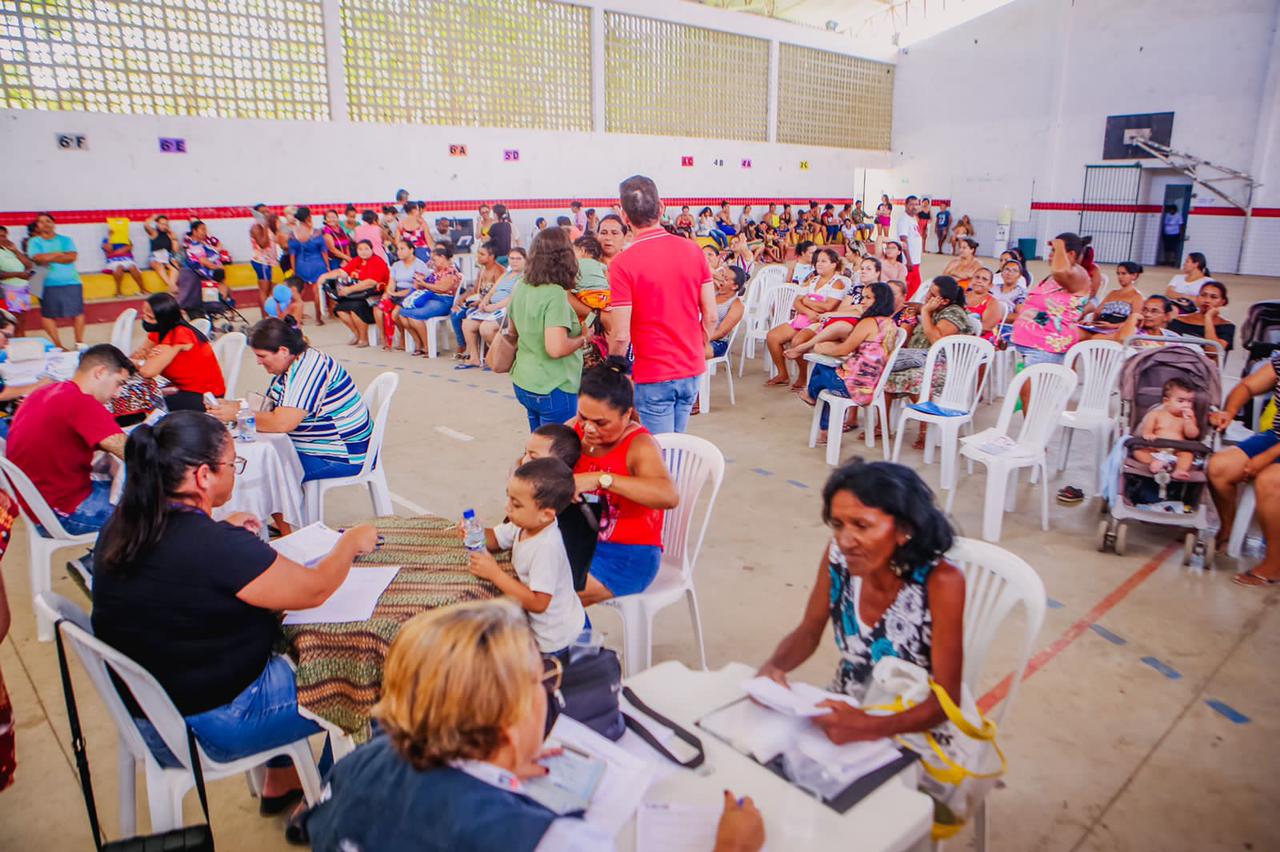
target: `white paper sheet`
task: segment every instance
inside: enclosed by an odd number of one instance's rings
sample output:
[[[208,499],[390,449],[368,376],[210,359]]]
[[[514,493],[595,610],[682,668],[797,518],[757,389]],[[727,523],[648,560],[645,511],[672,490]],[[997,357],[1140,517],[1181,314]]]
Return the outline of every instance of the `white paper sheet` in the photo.
[[[755,701],[769,708],[785,715],[809,718],[830,713],[830,709],[817,706],[820,702],[828,700],[843,701],[857,707],[855,700],[848,696],[829,692],[806,683],[790,682],[790,689],[771,679],[763,677],[756,677],[740,684],[744,691]]]
[[[809,724],[799,735],[794,744],[795,750],[823,766],[846,785],[892,762],[901,755],[889,739],[849,743],[840,745],[832,743],[821,729]]]
[[[722,809],[713,806],[695,805],[672,802],[643,803],[637,814],[636,827],[636,852],[706,852],[715,848],[716,833]]]
[[[287,625],[298,625],[322,623],[340,623],[366,621],[371,617],[378,600],[400,569],[396,566],[352,567],[346,579],[323,604],[309,609],[289,611],[282,622]]]
[[[810,725],[807,719],[780,713],[744,698],[709,714],[698,721],[699,726],[731,745],[735,750],[753,757],[761,763],[766,763],[787,748],[796,738],[802,729]]]
[[[553,728],[549,740],[565,743],[606,762],[605,772],[597,787],[584,817],[585,821],[612,835],[616,834],[634,815],[653,779],[653,768],[651,764],[630,754],[584,725],[561,714]]]
[[[271,546],[281,555],[303,565],[310,567],[329,554],[341,538],[341,534],[321,523],[317,522],[271,542]]]

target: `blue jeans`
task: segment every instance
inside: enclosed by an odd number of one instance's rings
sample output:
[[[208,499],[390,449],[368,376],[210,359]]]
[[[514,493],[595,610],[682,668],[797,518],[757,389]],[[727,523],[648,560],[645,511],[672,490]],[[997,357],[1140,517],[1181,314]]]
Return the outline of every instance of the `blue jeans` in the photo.
[[[536,394],[513,385],[514,395],[526,410],[531,431],[548,424],[563,424],[577,414],[577,395],[556,389],[547,394]]]
[[[807,388],[807,392],[810,398],[817,400],[820,392],[827,391],[836,396],[849,398],[847,387],[834,368],[825,364],[813,364]],[[816,403],[823,408],[820,420],[820,428],[824,431],[828,429],[829,419],[829,406],[825,403],[820,401]]]
[[[359,473],[364,465],[345,462],[334,459],[300,452],[298,456],[304,471],[303,483],[314,480],[353,476]]]
[[[656,434],[686,431],[691,410],[699,392],[700,376],[652,383],[636,383],[634,405],[643,426],[651,433]]]
[[[55,512],[67,532],[73,535],[80,535],[98,531],[103,527],[115,508],[109,501],[111,482],[94,480],[91,484],[91,494],[70,514]]]
[[[296,741],[323,730],[317,723],[298,715],[296,677],[292,668],[282,656],[272,656],[260,676],[228,704],[205,712],[185,717],[207,755],[218,762],[228,762]],[[162,767],[171,768],[181,765],[148,719],[134,719],[140,734]],[[333,761],[327,739],[319,767],[323,777]],[[268,762],[270,767],[289,765],[290,760],[277,758]]]
[[[652,583],[658,572],[661,560],[662,549],[653,545],[625,544],[601,541],[597,545],[588,574],[600,582],[616,596],[635,594],[643,591]]]
[[[465,337],[463,331],[463,322],[467,315],[469,309],[466,307],[462,307],[457,310],[452,311],[450,315],[450,321],[454,331],[457,344],[457,349],[460,353],[465,350],[466,344]]]
[[[401,316],[407,319],[424,321],[435,317],[444,316],[450,313],[452,309],[452,298],[436,294],[433,294],[429,297],[424,299],[412,307],[401,309]]]

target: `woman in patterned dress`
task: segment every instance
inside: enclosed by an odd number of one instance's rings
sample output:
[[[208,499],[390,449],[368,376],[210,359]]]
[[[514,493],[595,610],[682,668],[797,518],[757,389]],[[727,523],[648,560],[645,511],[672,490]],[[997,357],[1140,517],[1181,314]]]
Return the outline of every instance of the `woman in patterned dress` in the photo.
[[[896,657],[921,666],[954,698],[960,697],[963,662],[964,575],[944,558],[953,543],[953,530],[927,487],[911,468],[887,462],[864,463],[857,460],[834,470],[823,489],[823,518],[833,534],[820,559],[817,578],[799,626],[784,638],[759,673],[787,686],[786,675],[812,657],[830,620],[841,657],[831,689],[860,699],[865,696],[875,664],[884,657]],[[832,712],[813,718],[835,744],[875,739],[934,728],[947,718],[935,695],[926,701],[897,714],[871,715],[842,701],[821,702]]]

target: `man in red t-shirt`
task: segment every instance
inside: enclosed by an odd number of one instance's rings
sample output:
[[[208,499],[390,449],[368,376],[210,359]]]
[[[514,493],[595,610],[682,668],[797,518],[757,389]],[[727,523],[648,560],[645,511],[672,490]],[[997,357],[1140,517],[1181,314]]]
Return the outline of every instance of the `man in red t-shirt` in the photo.
[[[623,181],[619,191],[624,220],[636,232],[631,246],[612,260],[608,268],[611,294],[609,352],[624,356],[630,344],[634,353],[635,407],[642,423],[651,433],[684,432],[706,367],[704,346],[718,319],[710,269],[704,253],[696,242],[670,233],[660,226],[664,208],[655,184],[650,178],[636,175]]]
[[[110,344],[98,344],[84,351],[73,379],[46,386],[28,396],[14,416],[5,455],[25,473],[71,535],[95,532],[105,524],[113,508],[109,502],[110,482],[90,480],[92,456],[100,448],[123,460],[126,436],[105,407],[136,368],[126,355]]]

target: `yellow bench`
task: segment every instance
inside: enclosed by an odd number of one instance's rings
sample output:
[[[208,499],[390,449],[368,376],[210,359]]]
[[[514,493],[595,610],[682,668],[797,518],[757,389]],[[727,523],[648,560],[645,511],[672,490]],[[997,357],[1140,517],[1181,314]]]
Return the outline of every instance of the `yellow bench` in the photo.
[[[128,273],[122,278],[120,294],[115,293],[115,284],[111,273],[81,273],[84,298],[86,302],[112,299],[118,297],[140,296],[136,283]],[[238,263],[225,266],[227,283],[234,290],[257,290],[257,274],[249,263]],[[167,288],[159,276],[151,269],[142,269],[144,294],[165,292]],[[280,269],[276,266],[273,279],[277,283],[284,279]]]

